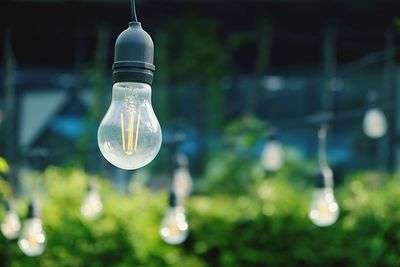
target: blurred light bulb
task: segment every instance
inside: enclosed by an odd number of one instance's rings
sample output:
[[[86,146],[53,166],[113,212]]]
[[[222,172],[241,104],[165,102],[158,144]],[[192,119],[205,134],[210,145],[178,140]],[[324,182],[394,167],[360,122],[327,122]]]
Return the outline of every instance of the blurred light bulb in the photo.
[[[28,256],[39,256],[44,252],[45,248],[46,237],[43,228],[42,221],[39,216],[39,212],[38,207],[32,201],[29,205],[28,214],[28,218],[24,223],[22,231],[18,241],[18,245],[24,254]]]
[[[262,153],[261,162],[263,167],[268,171],[275,171],[279,170],[282,166],[284,162],[284,154],[282,146],[280,142],[273,138],[271,138],[265,145]]]
[[[387,123],[386,118],[384,114],[380,109],[376,108],[370,108],[365,115],[363,122],[363,128],[364,132],[368,137],[373,138],[379,138],[386,134],[387,128]]]
[[[149,84],[134,82],[119,82],[114,84],[113,89],[113,93],[111,105],[99,127],[98,134],[98,144],[101,152],[108,161],[117,167],[128,170],[138,169],[150,163],[156,156],[160,149],[162,138],[161,128],[152,108],[151,101],[151,88]]]
[[[336,222],[338,218],[339,214],[339,207],[336,201],[334,196],[333,189],[329,187],[319,188],[315,189],[311,203],[309,211],[309,217],[312,222],[316,225],[322,227],[330,226]]]
[[[84,201],[81,207],[81,213],[86,219],[93,220],[99,218],[102,212],[103,206],[100,196],[97,190],[91,189],[89,189]]]
[[[2,233],[5,237],[6,238],[10,240],[17,238],[21,228],[21,225],[20,220],[18,215],[15,211],[14,209],[10,208],[7,212],[4,219],[2,224],[1,225],[1,231]]]
[[[192,187],[193,182],[189,171],[187,167],[179,167],[174,171],[173,178],[173,188],[176,194],[179,199],[182,199],[186,197],[191,193]]]
[[[178,206],[176,207],[170,207],[165,216],[161,224],[160,233],[161,238],[167,243],[173,245],[180,244],[184,242],[187,238],[189,230],[189,227],[186,218],[185,211],[183,207]]]

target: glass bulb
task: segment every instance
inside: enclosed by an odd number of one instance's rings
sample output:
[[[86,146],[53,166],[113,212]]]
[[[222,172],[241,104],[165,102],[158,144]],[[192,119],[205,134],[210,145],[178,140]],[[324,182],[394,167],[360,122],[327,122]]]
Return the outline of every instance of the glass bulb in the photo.
[[[386,133],[387,129],[387,123],[386,118],[384,114],[380,109],[376,108],[371,108],[373,109],[368,110],[364,118],[363,122],[363,126],[364,132],[368,137],[373,138],[379,138],[383,136]]]
[[[23,228],[22,233],[18,241],[18,244],[23,253],[29,256],[36,256],[40,255],[44,252],[45,248],[45,243],[46,239],[45,234],[43,228],[41,219],[37,218],[28,218],[24,224]]]
[[[188,224],[186,220],[185,212],[183,207],[171,207],[167,212],[161,224],[160,231],[160,235],[163,240],[168,244],[175,245],[183,243],[187,238],[189,230]]]
[[[174,171],[173,178],[173,189],[178,199],[182,199],[186,197],[191,193],[192,187],[193,182],[189,171],[187,167],[179,167]]]
[[[18,235],[21,228],[21,225],[20,220],[18,214],[12,209],[7,212],[2,224],[1,225],[1,230],[2,234],[8,239],[11,240],[17,238]]]
[[[339,214],[339,207],[335,199],[333,191],[329,186],[325,188],[319,188],[314,191],[309,211],[309,217],[312,222],[316,225],[322,227],[330,226],[336,222],[338,218]]]
[[[262,161],[262,165],[266,170],[271,171],[275,171],[279,170],[282,166],[284,162],[284,155],[283,151],[282,146],[279,141],[273,140],[269,140],[264,147],[262,154],[261,161]]]
[[[113,92],[111,105],[99,127],[98,134],[98,144],[101,152],[106,159],[112,164],[122,169],[131,170],[140,168],[151,162],[156,156],[160,149],[162,138],[161,128],[152,108],[151,101],[151,88],[148,84],[132,82],[123,82],[119,83],[115,83],[113,87]]]
[[[99,218],[102,212],[103,206],[99,193],[95,190],[93,190],[88,192],[83,203],[81,207],[81,213],[86,219],[93,220]]]

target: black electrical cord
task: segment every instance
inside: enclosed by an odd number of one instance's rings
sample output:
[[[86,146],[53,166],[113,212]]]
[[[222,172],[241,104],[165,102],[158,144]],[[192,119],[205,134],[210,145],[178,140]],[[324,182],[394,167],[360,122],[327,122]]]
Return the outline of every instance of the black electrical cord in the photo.
[[[136,2],[135,0],[131,0],[131,13],[133,22],[137,22],[138,20],[137,21],[136,6]]]

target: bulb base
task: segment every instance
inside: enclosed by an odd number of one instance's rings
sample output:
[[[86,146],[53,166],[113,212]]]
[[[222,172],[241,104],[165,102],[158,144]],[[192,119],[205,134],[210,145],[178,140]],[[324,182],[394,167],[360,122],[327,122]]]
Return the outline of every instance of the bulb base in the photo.
[[[114,83],[119,82],[139,82],[151,85],[152,84],[155,67],[153,63],[154,59],[154,44],[149,34],[143,30],[140,22],[130,22],[128,28],[120,34],[115,43],[115,49],[113,69],[113,79]]]
[[[333,178],[332,171],[329,169],[321,169],[315,176],[315,188],[329,188],[327,187],[333,188]]]
[[[168,203],[170,208],[173,208],[178,206],[177,201],[176,195],[174,191],[173,192],[172,188],[169,194],[169,203]]]
[[[28,212],[27,217],[28,219],[35,218],[39,218],[40,216],[40,212],[39,207],[37,203],[33,201],[31,201],[28,206]]]
[[[13,204],[11,200],[7,200],[5,203],[5,207],[6,211],[11,211],[13,208]]]

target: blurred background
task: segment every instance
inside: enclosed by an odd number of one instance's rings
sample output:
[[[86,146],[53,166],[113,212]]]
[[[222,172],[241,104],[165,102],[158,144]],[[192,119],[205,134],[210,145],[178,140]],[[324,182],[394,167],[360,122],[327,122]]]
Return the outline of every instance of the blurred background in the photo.
[[[131,21],[129,0],[3,0],[0,5],[0,172],[2,176],[0,191],[3,203],[13,199],[13,209],[22,219],[27,217],[29,200],[34,199],[40,204],[46,239],[46,248],[40,256],[31,258],[24,255],[13,240],[0,239],[0,266],[7,266],[299,266],[400,266],[400,204],[398,200],[400,182],[397,172],[400,165],[400,133],[399,54],[400,2],[393,0],[374,1],[270,0],[137,0],[138,19],[154,40],[156,68],[152,94],[152,104],[163,131],[163,145],[157,158],[149,165],[136,171],[126,171],[115,168],[102,157],[97,144],[97,128],[111,102],[112,70],[115,40]],[[326,228],[319,228],[309,221],[309,207],[314,190],[314,179],[321,166],[321,145],[316,134],[321,125],[328,124],[326,156],[335,181],[335,193],[340,210],[338,223]],[[168,206],[168,197],[176,170],[183,167],[189,172],[193,187],[185,203],[189,234],[179,246],[167,245],[160,236],[160,224]],[[95,221],[82,218],[80,207],[92,183],[102,200],[102,213]],[[266,166],[264,153],[269,144],[278,141],[282,164],[275,168]],[[383,128],[382,134],[369,134],[365,114],[376,108],[385,118],[372,119],[374,127]],[[1,218],[5,218],[9,209],[4,205]]]

